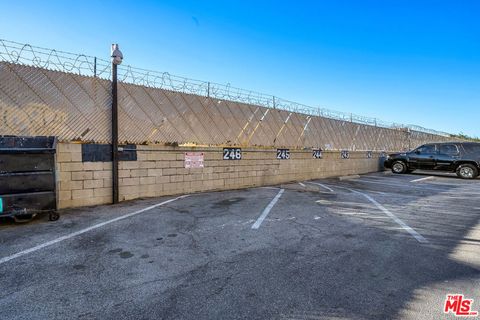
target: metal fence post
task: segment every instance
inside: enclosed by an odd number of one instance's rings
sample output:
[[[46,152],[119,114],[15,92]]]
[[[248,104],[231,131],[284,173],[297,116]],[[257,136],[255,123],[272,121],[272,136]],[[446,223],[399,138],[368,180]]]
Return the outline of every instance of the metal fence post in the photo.
[[[113,191],[113,198],[112,202],[115,204],[119,202],[118,185],[119,181],[118,176],[118,115],[117,92],[117,65],[112,62],[112,169],[113,185],[112,184]]]
[[[409,128],[407,130],[408,149],[409,150],[411,150],[411,132]]]
[[[123,55],[119,49],[117,44],[113,44],[111,58],[112,56],[112,185],[113,193],[112,191],[113,201],[111,201],[115,204],[119,202],[119,188],[118,165],[118,114],[117,91],[117,65],[121,63],[123,59]]]

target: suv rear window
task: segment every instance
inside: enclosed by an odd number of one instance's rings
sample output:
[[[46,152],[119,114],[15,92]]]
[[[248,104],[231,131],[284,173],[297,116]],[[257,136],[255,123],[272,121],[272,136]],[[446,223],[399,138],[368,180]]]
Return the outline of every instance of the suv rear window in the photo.
[[[480,144],[464,144],[463,146],[465,150],[465,152],[469,154],[470,153],[480,153]]]

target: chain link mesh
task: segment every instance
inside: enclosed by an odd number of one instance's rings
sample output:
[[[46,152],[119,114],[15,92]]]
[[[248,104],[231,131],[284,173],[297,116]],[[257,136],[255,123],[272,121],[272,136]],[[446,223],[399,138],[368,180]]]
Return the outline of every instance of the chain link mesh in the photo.
[[[118,71],[119,140],[123,143],[154,143],[186,145],[190,144],[219,146],[223,145],[364,150],[405,150],[427,142],[448,140],[449,134],[419,127],[382,122],[378,120],[321,108],[314,108],[272,96],[219,84],[200,81],[121,65]],[[111,142],[111,99],[110,62],[89,56],[78,55],[0,40],[0,110],[1,116],[0,135],[57,135],[61,141],[76,141],[106,143]]]

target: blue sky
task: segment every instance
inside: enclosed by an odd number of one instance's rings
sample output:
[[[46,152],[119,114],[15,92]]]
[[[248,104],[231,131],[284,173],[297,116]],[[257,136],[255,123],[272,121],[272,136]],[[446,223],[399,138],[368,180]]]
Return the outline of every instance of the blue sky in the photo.
[[[363,1],[195,1],[191,0],[171,1],[0,1],[0,38],[50,48],[108,58],[111,42],[118,42],[124,54],[126,64],[203,80],[207,80],[267,93],[313,106],[317,106],[379,118],[386,121],[415,124],[430,128],[455,133],[462,132],[480,137],[480,1],[419,1],[399,0]]]

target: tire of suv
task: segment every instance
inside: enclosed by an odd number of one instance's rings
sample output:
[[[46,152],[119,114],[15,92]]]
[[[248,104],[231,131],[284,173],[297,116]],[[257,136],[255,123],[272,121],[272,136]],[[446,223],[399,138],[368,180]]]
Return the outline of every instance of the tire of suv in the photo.
[[[392,169],[391,169],[393,173],[398,174],[402,174],[406,172],[407,171],[407,167],[405,163],[401,161],[396,161],[392,163]]]
[[[456,172],[457,176],[463,179],[475,179],[479,174],[478,170],[474,165],[470,164],[462,164],[457,167]]]

